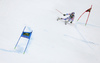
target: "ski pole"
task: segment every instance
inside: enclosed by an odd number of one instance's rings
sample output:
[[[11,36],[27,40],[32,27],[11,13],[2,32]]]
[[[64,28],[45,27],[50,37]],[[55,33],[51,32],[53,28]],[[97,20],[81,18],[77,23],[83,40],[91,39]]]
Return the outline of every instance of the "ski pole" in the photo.
[[[14,48],[15,50],[17,46],[21,37],[22,36],[20,36]],[[24,31],[26,27],[26,25],[23,30]]]
[[[86,25],[89,18],[90,12],[89,12],[85,25]]]
[[[30,39],[29,39],[26,46],[24,51],[23,54],[25,54],[27,48],[29,43]]]
[[[78,19],[77,21],[78,21],[85,12],[83,13],[82,14]]]
[[[27,44],[23,53],[24,55],[25,53],[27,48],[30,40],[30,39],[29,37]],[[31,34],[33,32],[32,30]],[[30,36],[31,38],[31,35]]]
[[[63,14],[63,13],[56,9],[59,13]]]
[[[89,12],[85,25],[87,24],[90,14],[90,10]],[[92,9],[92,4],[91,7],[90,9]]]

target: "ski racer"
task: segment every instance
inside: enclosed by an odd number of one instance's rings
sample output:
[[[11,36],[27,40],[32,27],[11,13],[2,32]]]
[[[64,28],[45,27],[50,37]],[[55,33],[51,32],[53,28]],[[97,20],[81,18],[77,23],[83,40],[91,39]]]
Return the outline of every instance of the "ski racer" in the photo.
[[[62,15],[64,16],[69,15],[69,17],[64,18],[60,18],[58,17],[57,21],[60,20],[64,20],[68,22],[72,23],[74,21],[75,13],[76,12],[71,12],[73,13],[67,13]],[[69,21],[67,21],[67,20],[68,20]]]

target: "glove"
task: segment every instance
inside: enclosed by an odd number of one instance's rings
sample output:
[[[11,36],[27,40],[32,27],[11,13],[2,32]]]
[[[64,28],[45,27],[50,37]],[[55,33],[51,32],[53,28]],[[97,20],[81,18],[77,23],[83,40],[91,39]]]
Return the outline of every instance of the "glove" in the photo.
[[[66,16],[66,14],[63,14],[63,16]]]
[[[73,21],[69,22],[72,23],[72,22]]]

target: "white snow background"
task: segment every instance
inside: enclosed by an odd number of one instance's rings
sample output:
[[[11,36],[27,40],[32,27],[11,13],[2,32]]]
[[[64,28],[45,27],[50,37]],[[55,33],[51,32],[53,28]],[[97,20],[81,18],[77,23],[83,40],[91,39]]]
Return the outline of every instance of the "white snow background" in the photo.
[[[99,16],[100,12],[100,1],[98,0],[0,0],[0,63],[100,63],[100,20]],[[25,54],[23,54],[27,41],[27,39],[23,38],[20,39],[18,46],[14,50],[15,45],[17,42],[25,26],[29,27],[33,32],[31,37],[30,42],[28,46]],[[64,16],[55,10],[57,9],[63,13],[66,13],[75,12],[75,19],[73,23],[73,24],[68,23],[66,26],[64,23],[64,21],[57,21],[57,17],[62,17]],[[78,22],[77,20],[82,13],[86,10],[92,6],[90,5],[93,5],[89,19],[87,24],[85,27],[86,18],[87,20],[88,13],[86,13],[82,16],[80,20]]]

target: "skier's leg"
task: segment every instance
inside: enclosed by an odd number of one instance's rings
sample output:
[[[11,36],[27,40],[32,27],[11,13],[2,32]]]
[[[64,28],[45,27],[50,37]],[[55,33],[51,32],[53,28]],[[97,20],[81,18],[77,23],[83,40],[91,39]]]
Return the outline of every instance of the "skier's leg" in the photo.
[[[63,20],[67,20],[69,18],[67,17],[68,18],[63,18]]]
[[[65,19],[65,24],[66,26],[67,22]]]
[[[68,21],[68,17],[64,19],[65,21],[65,26],[68,22],[67,19]]]

